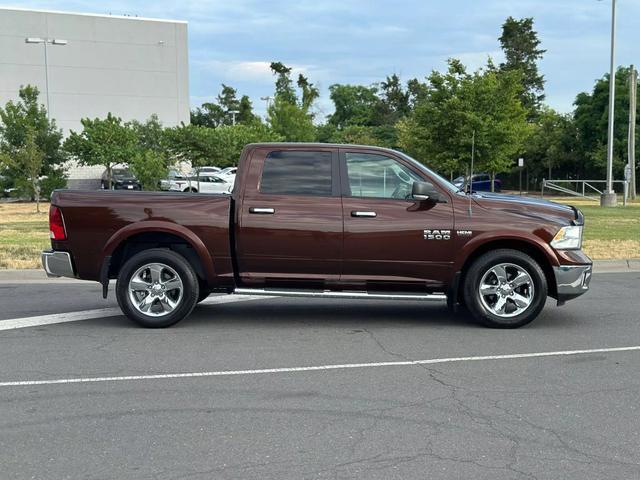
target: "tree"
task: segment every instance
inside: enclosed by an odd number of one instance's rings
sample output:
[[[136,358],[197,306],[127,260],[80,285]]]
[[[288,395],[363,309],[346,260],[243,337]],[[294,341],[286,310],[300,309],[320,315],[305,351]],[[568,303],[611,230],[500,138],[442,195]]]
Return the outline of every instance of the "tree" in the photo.
[[[27,85],[20,88],[18,102],[11,101],[7,102],[4,108],[0,107],[0,154],[13,155],[18,151],[25,148],[30,136],[33,136],[33,141],[44,156],[38,177],[41,179],[39,187],[42,196],[48,196],[53,189],[65,187],[66,183],[63,164],[67,158],[61,148],[62,133],[57,127],[54,120],[48,120],[45,107],[38,102],[39,92],[37,88]],[[30,181],[26,179],[22,170],[15,167],[7,166],[6,176],[9,177],[10,186],[15,186],[20,193],[27,194],[33,198],[33,189]]]
[[[309,111],[320,94],[318,90],[304,75],[299,75],[297,84],[302,94],[301,101],[293,86],[290,76],[292,69],[279,62],[272,62],[271,69],[276,78],[276,88],[274,102],[268,107],[268,122],[273,132],[282,137],[287,141],[301,142],[312,141],[316,138],[316,129],[313,123],[314,115]]]
[[[379,101],[377,94],[377,88],[358,85],[334,84],[329,87],[330,97],[334,105],[334,113],[328,116],[328,123],[338,128],[343,128],[349,126],[372,126],[374,122],[375,108]]]
[[[577,163],[577,159],[575,150],[576,144],[576,137],[573,120],[570,115],[563,115],[548,107],[543,107],[535,123],[530,124],[530,130],[524,146],[524,155],[527,160],[528,170],[538,176],[543,176],[549,179],[554,178],[553,171],[556,170],[555,178],[558,178],[558,170],[563,167],[569,166],[567,173],[572,174]]]
[[[538,38],[538,34],[533,28],[533,17],[517,20],[509,16],[502,26],[502,33],[499,39],[506,61],[500,64],[500,71],[519,71],[521,75],[521,80],[523,87],[520,98],[523,105],[533,117],[539,109],[544,98],[544,76],[539,73],[537,63],[543,56],[546,50],[539,48],[541,42]]]
[[[132,129],[137,139],[138,146],[142,150],[152,150],[158,152],[163,152],[166,150],[164,128],[158,118],[157,114],[153,114],[144,122],[133,120],[126,125]]]
[[[263,124],[246,125],[224,126],[214,129],[199,126],[187,125],[167,129],[166,133],[169,150],[178,159],[190,162],[194,168],[210,165],[215,165],[219,167],[235,166],[245,145],[251,143],[280,141],[284,139],[275,133]]]
[[[376,121],[375,124],[380,125],[394,125],[399,120],[407,116],[410,112],[410,101],[411,93],[404,88],[397,74],[386,77],[385,81],[380,83],[380,101],[377,105]]]
[[[218,95],[215,103],[211,102],[202,103],[202,106],[191,111],[191,124],[199,126],[204,126],[214,128],[224,125],[231,125],[233,122],[233,116],[230,112],[240,112],[236,114],[236,123],[242,123],[247,124],[259,121],[259,119],[253,112],[253,106],[248,96],[244,95],[238,100],[237,95],[237,90],[229,85],[222,84],[222,90]]]
[[[129,162],[129,166],[131,171],[140,183],[143,190],[157,190],[160,180],[167,177],[169,164],[167,157],[164,153],[151,149],[144,149],[136,152]]]
[[[112,175],[112,170],[115,165],[128,163],[137,152],[137,140],[135,131],[127,125],[122,123],[121,118],[108,114],[105,119],[96,118],[92,120],[87,118],[82,119],[83,131],[79,133],[72,131],[64,143],[64,149],[82,165],[93,166],[104,166],[107,172],[108,185],[111,189]]]
[[[510,169],[516,154],[521,150],[527,126],[526,112],[519,99],[520,88],[518,72],[498,72],[488,69],[481,69],[470,75],[458,59],[450,59],[447,73],[433,72],[425,85],[425,98],[417,103],[413,114],[399,123],[399,142],[402,148],[433,168],[449,174],[463,170],[470,163],[472,140],[475,136],[476,161],[478,168],[487,170],[494,180],[496,174]]]
[[[29,194],[32,195],[36,202],[36,212],[40,214],[41,173],[45,158],[45,154],[39,147],[36,142],[36,132],[30,125],[25,132],[26,137],[24,144],[11,154],[7,153],[0,153],[0,163],[23,173],[26,177],[29,187]]]
[[[606,169],[607,155],[608,110],[609,90],[609,74],[597,80],[591,93],[583,92],[577,95],[575,102],[574,120],[578,139],[577,154],[580,161],[576,168],[582,178],[590,177],[604,178]],[[621,178],[627,161],[629,104],[629,87],[627,83],[629,76],[629,68],[619,67],[616,74],[615,116],[614,131],[614,156],[613,161],[614,177]],[[636,142],[640,144],[640,131],[636,130]]]

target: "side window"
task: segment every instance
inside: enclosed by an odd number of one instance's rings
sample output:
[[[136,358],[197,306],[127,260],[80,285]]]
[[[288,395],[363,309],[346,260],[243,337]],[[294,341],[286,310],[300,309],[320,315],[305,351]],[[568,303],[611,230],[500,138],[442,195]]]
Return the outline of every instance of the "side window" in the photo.
[[[345,154],[348,180],[350,191],[350,196],[355,197],[385,198],[404,199],[410,197],[413,183],[417,181],[424,181],[418,175],[394,159],[383,155],[363,153],[352,153],[348,152]]]
[[[321,151],[273,151],[268,154],[264,162],[262,176],[259,189],[261,193],[287,195],[332,196],[332,153]]]

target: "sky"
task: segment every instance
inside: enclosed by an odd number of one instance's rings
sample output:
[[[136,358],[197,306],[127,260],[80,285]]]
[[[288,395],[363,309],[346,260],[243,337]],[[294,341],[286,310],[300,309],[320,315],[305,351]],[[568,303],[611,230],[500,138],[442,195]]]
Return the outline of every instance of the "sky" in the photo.
[[[611,0],[238,0],[156,0],[152,2],[132,0],[70,0],[50,1],[24,0],[2,6],[184,20],[188,21],[190,94],[192,108],[215,98],[222,82],[237,88],[239,95],[249,94],[257,113],[265,114],[265,102],[259,98],[273,93],[274,79],[269,69],[270,61],[280,61],[293,68],[294,76],[301,72],[320,88],[321,96],[316,107],[319,119],[332,112],[328,89],[333,83],[371,84],[382,81],[388,74],[397,73],[404,81],[416,77],[423,80],[432,70],[445,70],[447,57],[460,58],[470,70],[484,65],[490,55],[497,62],[502,60],[498,39],[502,24],[507,17],[533,17],[545,54],[539,68],[546,80],[546,103],[562,112],[570,112],[577,93],[591,90],[595,80],[609,71],[611,12]],[[640,0],[617,0],[618,19],[616,64],[621,65],[640,64]]]

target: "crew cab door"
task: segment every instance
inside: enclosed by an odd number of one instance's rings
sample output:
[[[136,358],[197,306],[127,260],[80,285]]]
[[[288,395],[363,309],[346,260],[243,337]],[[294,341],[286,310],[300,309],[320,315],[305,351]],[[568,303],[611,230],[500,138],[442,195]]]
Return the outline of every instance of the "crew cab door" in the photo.
[[[338,281],[341,272],[343,225],[337,149],[321,147],[274,147],[257,148],[252,153],[248,170],[241,180],[243,193],[239,207],[236,235],[238,274],[243,284],[254,286],[267,286],[323,287],[326,283]]]
[[[411,196],[413,181],[431,181],[424,173],[402,157],[385,152],[381,153],[355,149],[340,149],[340,160],[342,184],[344,228],[344,259],[341,283],[360,284],[369,290],[378,289],[421,290],[439,287],[448,277],[452,263],[453,210],[449,194],[442,190],[442,197],[449,203],[437,203],[429,201],[414,201]]]

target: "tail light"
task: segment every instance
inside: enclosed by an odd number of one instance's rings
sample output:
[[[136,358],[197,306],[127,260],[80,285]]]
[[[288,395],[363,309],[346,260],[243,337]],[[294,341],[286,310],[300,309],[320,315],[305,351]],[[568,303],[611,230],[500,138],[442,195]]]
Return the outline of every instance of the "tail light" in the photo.
[[[63,218],[61,210],[57,207],[52,205],[50,206],[49,215],[50,237],[53,240],[66,240],[67,237]]]

